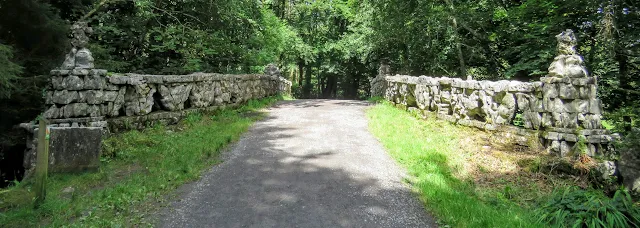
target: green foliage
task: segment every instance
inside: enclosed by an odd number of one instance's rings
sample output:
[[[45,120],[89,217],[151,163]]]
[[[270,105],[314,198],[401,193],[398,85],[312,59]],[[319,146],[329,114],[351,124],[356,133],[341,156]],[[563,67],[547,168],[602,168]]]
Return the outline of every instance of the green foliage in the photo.
[[[629,194],[624,190],[618,190],[612,198],[608,198],[600,192],[585,190],[580,189],[576,187],[570,187],[563,190],[559,190],[555,191],[548,201],[541,205],[536,211],[538,215],[539,222],[546,223],[553,227],[638,227],[640,224],[640,210],[633,203]]]
[[[0,85],[0,98],[9,98],[11,95],[13,90],[15,89],[14,80],[16,80],[22,72],[22,67],[12,62],[13,52],[11,47],[4,45],[0,43],[0,67]]]

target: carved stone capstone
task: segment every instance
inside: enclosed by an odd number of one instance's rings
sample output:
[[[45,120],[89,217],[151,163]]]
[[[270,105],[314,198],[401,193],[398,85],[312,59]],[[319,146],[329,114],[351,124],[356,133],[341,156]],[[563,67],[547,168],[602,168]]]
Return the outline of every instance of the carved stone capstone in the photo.
[[[387,60],[382,60],[380,64],[378,72],[378,76],[385,76],[390,75],[390,67]]]
[[[576,78],[587,77],[588,73],[583,63],[583,57],[577,54],[576,48],[577,44],[577,40],[573,31],[569,29],[556,36],[558,43],[557,50],[558,54],[548,69],[550,77],[557,77],[561,78],[563,77]]]
[[[267,75],[277,76],[281,76],[281,72],[279,68],[274,64],[268,64],[265,68],[264,73]]]
[[[93,29],[89,27],[87,22],[76,22],[71,26],[71,30],[72,38],[71,40],[72,48],[66,56],[64,61],[61,67],[64,70],[69,70],[77,68],[82,69],[90,69],[94,68],[94,59],[91,52],[87,47],[89,40],[89,35],[93,33]]]

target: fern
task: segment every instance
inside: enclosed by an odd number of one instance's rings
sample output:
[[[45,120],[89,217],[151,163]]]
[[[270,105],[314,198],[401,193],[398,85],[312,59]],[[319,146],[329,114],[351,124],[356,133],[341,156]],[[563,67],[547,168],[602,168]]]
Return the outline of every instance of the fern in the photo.
[[[584,227],[638,227],[640,224],[640,210],[634,205],[628,192],[624,190],[618,190],[611,199],[600,192],[583,190],[576,187],[571,187],[560,191],[555,191],[550,198],[536,210],[539,222],[548,224],[552,227],[571,227],[575,228]]]

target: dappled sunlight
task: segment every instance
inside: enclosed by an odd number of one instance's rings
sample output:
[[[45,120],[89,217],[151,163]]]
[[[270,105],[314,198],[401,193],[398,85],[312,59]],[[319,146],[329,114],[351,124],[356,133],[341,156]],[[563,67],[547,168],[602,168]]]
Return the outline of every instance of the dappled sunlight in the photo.
[[[177,220],[165,220],[165,226],[179,226],[181,216],[193,221],[216,221],[220,227],[232,224],[258,224],[256,218],[261,218],[273,226],[285,227],[289,224],[311,224],[328,227],[353,226],[412,227],[429,227],[426,212],[414,198],[410,188],[402,181],[405,176],[366,130],[367,123],[360,108],[369,104],[356,101],[307,100],[294,102],[288,101],[279,103],[266,119],[255,124],[228,155],[223,155],[224,162],[217,166],[189,191],[182,202],[176,202],[176,210],[163,213],[178,214]],[[343,110],[325,107],[348,106],[350,110]],[[360,117],[350,117],[354,113],[361,113]],[[328,125],[318,119],[333,123]],[[215,183],[210,186],[203,183]]]

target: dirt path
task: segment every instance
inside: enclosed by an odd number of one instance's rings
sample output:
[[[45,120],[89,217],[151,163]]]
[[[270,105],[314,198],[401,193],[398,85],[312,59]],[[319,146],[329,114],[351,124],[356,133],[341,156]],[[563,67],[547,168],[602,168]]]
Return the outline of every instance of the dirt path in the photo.
[[[367,130],[367,122],[364,112],[368,102],[329,100],[298,100],[282,102],[268,110],[268,117],[254,125],[234,147],[223,156],[224,162],[205,174],[201,180],[182,189],[183,193],[180,201],[175,202],[163,212],[160,226],[165,227],[436,227],[433,218],[428,215],[416,197],[402,181],[404,173],[386,153],[381,145]]]

